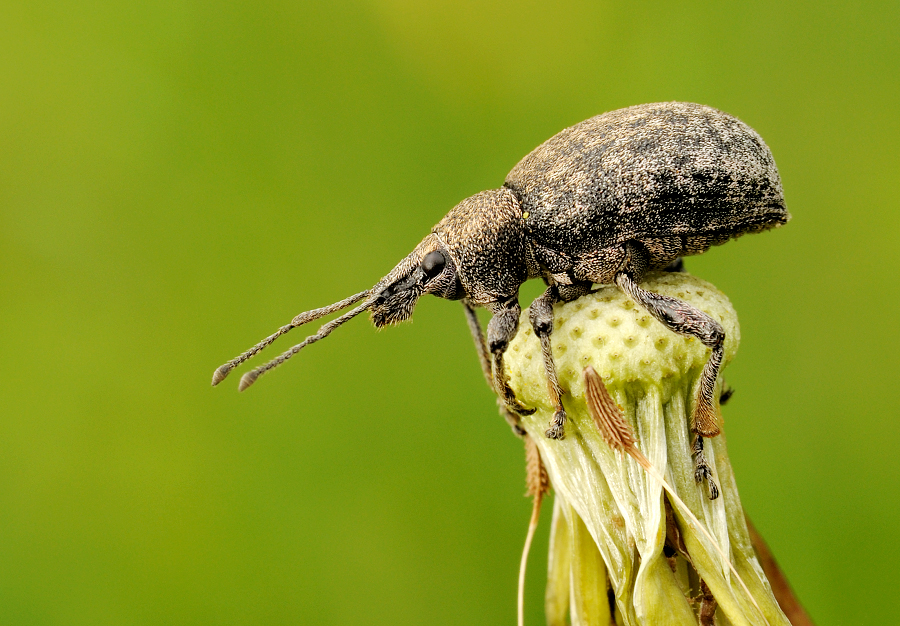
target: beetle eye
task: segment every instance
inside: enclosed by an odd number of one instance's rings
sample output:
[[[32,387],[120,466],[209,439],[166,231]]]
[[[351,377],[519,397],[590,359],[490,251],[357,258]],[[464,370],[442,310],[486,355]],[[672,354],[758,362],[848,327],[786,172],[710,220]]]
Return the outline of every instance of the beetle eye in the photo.
[[[442,251],[435,250],[427,254],[421,262],[421,267],[428,278],[433,278],[442,272],[445,266],[446,261]]]

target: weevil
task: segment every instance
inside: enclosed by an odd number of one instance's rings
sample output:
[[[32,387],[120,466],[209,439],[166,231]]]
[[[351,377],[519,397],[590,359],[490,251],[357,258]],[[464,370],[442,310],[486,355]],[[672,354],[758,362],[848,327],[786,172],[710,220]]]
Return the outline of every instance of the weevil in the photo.
[[[702,449],[702,438],[719,434],[719,419],[714,394],[723,354],[724,330],[716,320],[687,303],[643,289],[639,284],[647,271],[679,268],[682,256],[695,255],[740,235],[774,228],[788,222],[781,181],[772,154],[758,134],[737,118],[705,105],[671,102],[640,105],[605,113],[561,131],[528,154],[512,169],[501,188],[479,193],[457,204],[403,260],[375,285],[332,305],[299,314],[287,325],[215,371],[212,382],[216,386],[234,368],[295,327],[358,304],[274,360],[244,374],[238,388],[243,391],[260,376],[362,312],[369,311],[376,328],[408,320],[420,296],[428,294],[462,302],[485,377],[501,399],[507,420],[517,429],[517,416],[535,412],[517,400],[504,369],[504,352],[517,331],[521,312],[517,292],[527,279],[541,278],[548,288],[531,303],[529,320],[541,344],[549,394],[556,409],[545,435],[553,440],[565,437],[566,414],[552,354],[553,303],[572,300],[590,292],[594,284],[614,284],[673,332],[698,339],[711,350],[697,387],[690,423]],[[485,337],[474,308],[485,307],[492,313]]]

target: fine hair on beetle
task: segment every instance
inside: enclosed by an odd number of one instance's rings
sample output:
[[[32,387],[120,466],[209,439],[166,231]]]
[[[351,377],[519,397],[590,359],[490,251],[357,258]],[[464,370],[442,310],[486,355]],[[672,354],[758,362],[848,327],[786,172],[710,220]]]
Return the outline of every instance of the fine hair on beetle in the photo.
[[[589,294],[595,285],[613,284],[675,334],[694,337],[710,350],[693,402],[690,427],[698,437],[714,437],[721,431],[716,385],[723,356],[725,334],[721,325],[707,314],[681,300],[642,289],[642,278],[652,270],[681,271],[681,257],[699,254],[732,238],[781,226],[789,220],[777,167],[768,147],[755,131],[733,116],[704,105],[672,102],[635,106],[599,115],[559,132],[527,155],[510,171],[502,187],[473,195],[452,208],[424,239],[375,286],[331,305],[299,314],[289,324],[214,371],[213,386],[222,381],[232,369],[296,327],[356,305],[272,361],[245,373],[238,388],[244,390],[263,374],[366,310],[376,328],[408,320],[420,296],[427,294],[462,302],[483,372],[502,402],[504,415],[519,435],[517,416],[535,412],[519,402],[509,385],[503,355],[518,330],[520,317],[519,288],[527,279],[540,278],[548,288],[530,304],[529,321],[540,342],[550,399],[556,409],[545,436],[557,440],[565,437],[566,411],[552,353],[553,305]],[[492,315],[485,334],[474,312],[476,307],[487,308]],[[698,455],[698,482],[703,478],[702,455]]]

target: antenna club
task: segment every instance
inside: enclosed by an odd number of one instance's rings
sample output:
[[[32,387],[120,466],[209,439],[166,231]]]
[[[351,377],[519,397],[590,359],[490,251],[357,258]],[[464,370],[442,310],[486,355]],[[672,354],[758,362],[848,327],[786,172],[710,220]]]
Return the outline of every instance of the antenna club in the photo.
[[[242,377],[239,384],[238,388],[241,392],[245,390],[255,382],[259,375],[259,372],[256,370],[252,370],[245,373]]]
[[[224,364],[215,370],[212,379],[212,386],[216,386],[226,378],[230,372],[232,368],[232,366],[228,364]]]

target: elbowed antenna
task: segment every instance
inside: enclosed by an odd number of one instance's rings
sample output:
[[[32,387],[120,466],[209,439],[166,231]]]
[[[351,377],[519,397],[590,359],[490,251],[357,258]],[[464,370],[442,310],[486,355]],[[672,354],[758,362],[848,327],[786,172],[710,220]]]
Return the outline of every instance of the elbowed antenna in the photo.
[[[281,364],[305,347],[328,336],[333,330],[369,308],[375,299],[370,297],[366,302],[341,316],[323,325],[315,334],[308,337],[302,342],[283,353],[278,357],[267,363],[245,373],[240,380],[238,390],[243,391],[257,380],[259,376]]]
[[[216,369],[212,378],[212,386],[215,386],[225,379],[233,368],[249,359],[292,329],[340,310],[358,302],[370,294],[372,290],[365,290],[331,305],[298,314],[289,324],[281,327],[273,334],[258,343],[248,350]],[[332,331],[331,330],[365,309],[361,307],[335,320],[331,324],[343,320],[332,328],[328,329],[324,336]],[[250,383],[244,384],[242,379],[240,390],[246,388]],[[317,334],[321,334],[328,324],[321,328]]]
[[[378,296],[386,287],[408,277],[413,270],[418,267],[422,256],[421,248],[434,236],[429,234],[412,252],[393,268],[390,272],[371,288],[331,305],[299,314],[291,322],[240,355],[219,367],[213,374],[212,385],[216,386],[229,374],[232,369],[255,355],[291,329],[343,309],[365,299],[363,304],[320,327],[316,334],[310,336],[275,359],[244,374],[239,384],[239,390],[243,391],[248,387],[262,374],[279,365],[305,347],[327,336],[336,328],[373,306]]]

